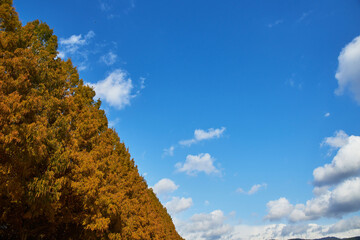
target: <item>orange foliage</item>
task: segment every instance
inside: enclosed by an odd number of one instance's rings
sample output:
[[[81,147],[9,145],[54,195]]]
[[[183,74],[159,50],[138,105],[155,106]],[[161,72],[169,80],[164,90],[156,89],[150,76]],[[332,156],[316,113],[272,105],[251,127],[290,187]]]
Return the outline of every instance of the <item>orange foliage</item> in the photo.
[[[69,60],[65,62],[57,56],[57,38],[46,24],[37,20],[22,26],[13,7],[11,0],[0,0],[0,226],[0,237],[10,239],[127,239],[131,240],[152,239],[182,239],[177,233],[170,217],[155,195],[138,173],[137,168],[127,149],[113,129],[108,128],[108,122],[104,112],[100,107],[100,101],[94,102],[95,92],[80,79],[77,71]]]

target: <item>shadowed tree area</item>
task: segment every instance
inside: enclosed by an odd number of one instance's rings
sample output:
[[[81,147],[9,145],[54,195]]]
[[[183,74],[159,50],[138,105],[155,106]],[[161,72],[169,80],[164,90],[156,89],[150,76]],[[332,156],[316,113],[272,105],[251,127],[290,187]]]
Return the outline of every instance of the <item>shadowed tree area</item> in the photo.
[[[170,217],[155,195],[138,172],[137,168],[127,149],[114,130],[109,128],[104,111],[100,109],[101,101],[94,101],[95,91],[84,84],[70,60],[64,61],[57,57],[57,38],[47,24],[37,20],[22,26],[12,5],[12,0],[0,0],[0,226],[0,238],[7,239],[182,239],[177,233]]]

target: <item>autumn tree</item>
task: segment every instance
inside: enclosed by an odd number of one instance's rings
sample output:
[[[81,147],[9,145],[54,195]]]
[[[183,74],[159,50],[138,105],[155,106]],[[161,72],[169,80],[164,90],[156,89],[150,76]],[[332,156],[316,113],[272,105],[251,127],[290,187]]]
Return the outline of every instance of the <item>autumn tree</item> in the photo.
[[[101,102],[93,100],[95,93],[93,89],[83,83],[70,60],[65,61],[57,57],[57,38],[47,24],[37,20],[22,26],[11,0],[0,0],[0,238],[5,239],[130,239],[134,240],[147,239],[182,239],[177,233],[170,217],[155,195],[138,172],[137,168],[126,147],[114,130],[109,128],[104,111],[100,109]]]

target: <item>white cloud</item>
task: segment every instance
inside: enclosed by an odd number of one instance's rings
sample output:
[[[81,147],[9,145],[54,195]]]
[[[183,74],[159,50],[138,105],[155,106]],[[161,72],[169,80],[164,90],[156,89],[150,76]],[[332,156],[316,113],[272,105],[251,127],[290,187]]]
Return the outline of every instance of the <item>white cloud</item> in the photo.
[[[335,76],[338,82],[338,87],[335,92],[338,95],[342,95],[347,89],[352,94],[356,101],[360,104],[360,44],[360,36],[355,38],[348,44],[343,48],[338,58],[339,63],[337,71]]]
[[[343,182],[336,187],[331,193],[331,197],[329,201],[329,205],[327,215],[330,216],[340,217],[346,213],[355,212],[360,210],[360,177],[356,177],[354,178],[348,179]]]
[[[331,191],[329,190],[322,194],[312,199],[307,201],[305,205],[303,204],[292,205],[286,198],[281,198],[278,200],[268,202],[267,206],[268,208],[268,214],[264,219],[274,220],[278,220],[286,217],[290,222],[294,222],[318,219],[322,217],[341,217],[348,213],[355,212],[360,210],[360,177],[356,177],[354,178],[348,179],[338,185]]]
[[[170,146],[170,147],[163,150],[164,154],[163,152],[163,156],[173,156],[174,154],[175,147],[174,146]]]
[[[152,188],[155,194],[156,193],[158,195],[162,195],[167,194],[173,192],[178,189],[179,186],[177,185],[171,180],[167,178],[164,178],[157,182]]]
[[[219,128],[215,129],[211,128],[206,131],[201,129],[196,129],[194,132],[194,138],[192,139],[179,141],[179,144],[189,146],[200,141],[216,138],[220,138],[226,129],[225,127],[221,127],[223,128]]]
[[[322,143],[322,145],[327,145],[334,148],[338,148],[342,147],[348,143],[349,137],[343,130],[340,130],[335,132],[335,136],[333,137],[329,137],[325,138],[325,139]]]
[[[267,184],[265,183],[261,184],[257,184],[253,185],[249,191],[247,192],[242,189],[243,188],[239,188],[238,187],[237,192],[246,194],[250,195],[254,194],[260,190],[262,188],[266,188],[267,186]]]
[[[113,120],[108,120],[108,124],[109,128],[113,128],[114,127],[120,122],[120,118],[116,118]]]
[[[72,61],[76,64],[78,71],[82,71],[88,68],[87,64],[88,56],[90,52],[84,47],[86,46],[90,43],[90,39],[92,39],[95,35],[94,31],[90,31],[84,36],[80,35],[82,34],[77,35],[73,35],[68,38],[60,38],[59,43],[59,48],[57,57],[61,58],[63,59],[67,57],[71,57]]]
[[[194,214],[188,221],[184,222],[177,220],[175,222],[177,229],[181,236],[182,236],[186,239],[191,240],[211,240],[220,239],[224,240],[226,239],[230,239],[228,234],[232,233],[232,227],[225,223],[226,218],[224,214],[221,210],[216,210],[208,214],[206,213]]]
[[[106,54],[100,57],[100,61],[104,63],[109,66],[114,64],[116,62],[117,56],[116,54],[111,51]]]
[[[329,235],[337,237],[351,237],[360,235],[360,217],[353,217],[346,220],[342,220],[337,223],[330,225],[319,225],[314,223],[300,224],[279,224],[257,225],[252,225],[238,224],[236,225],[226,224],[226,221],[229,216],[225,216],[220,209],[208,214],[203,213],[194,215],[188,220],[184,221],[174,218],[174,221],[176,228],[182,237],[189,240],[206,240],[210,239],[223,240],[232,240],[247,239],[251,240],[266,239],[276,239],[283,240],[291,238],[298,238],[309,239],[322,238]]]
[[[330,115],[330,113],[328,112],[324,114],[324,117],[329,117]]]
[[[356,229],[360,230],[360,218],[359,216],[355,216],[349,219],[341,220],[330,227],[328,231],[326,232],[331,233],[340,233]]]
[[[256,184],[255,186],[254,184],[248,192],[249,195],[251,195],[257,192],[260,188],[265,187],[268,185],[266,184]]]
[[[185,172],[189,175],[195,175],[199,172],[205,172],[206,174],[210,174],[214,173],[215,174],[219,174],[220,172],[213,164],[215,160],[215,159],[210,156],[210,154],[206,153],[200,153],[202,154],[194,155],[187,155],[185,163],[177,163],[175,166],[179,172]]]
[[[272,220],[278,220],[282,218],[287,217],[292,211],[294,207],[290,203],[286,198],[282,197],[277,200],[267,202],[268,213],[265,217],[265,219]]]
[[[321,186],[322,185],[327,185],[337,183],[349,177],[358,175],[360,172],[360,136],[348,136],[344,131],[338,131],[335,137],[326,138],[325,143],[333,147],[340,148],[330,164],[325,164],[324,166],[316,168],[313,172],[314,180],[315,185]]]
[[[130,100],[135,96],[132,93],[133,86],[132,84],[132,80],[128,77],[126,72],[120,69],[118,69],[110,73],[105,79],[98,82],[94,84],[89,83],[87,84],[95,88],[96,93],[96,97],[106,101],[109,105],[117,108],[121,109],[130,104]]]
[[[309,230],[312,231],[321,231],[322,229],[321,227],[315,224],[301,224],[299,225],[287,225],[282,228],[280,235],[284,237],[303,236],[305,236],[304,237],[308,235]]]
[[[95,35],[95,33],[93,31],[89,31],[83,38],[81,34],[77,35],[73,35],[68,38],[60,38],[60,41],[59,41],[61,48],[62,46],[61,56],[65,57],[65,55],[69,53],[73,54],[78,50],[80,46],[84,46],[84,45],[88,44],[89,40],[92,39]]]
[[[186,210],[192,206],[193,204],[192,198],[185,198],[173,197],[172,200],[166,203],[165,206],[166,207],[170,214],[176,214]]]
[[[59,51],[58,52],[57,58],[58,57],[62,59],[66,58],[65,57],[65,52]]]
[[[322,145],[327,145],[338,150],[331,163],[317,168],[313,171],[314,181],[314,187],[313,192],[315,196],[304,204],[300,204],[292,205],[285,197],[274,201],[269,201],[267,205],[268,213],[264,218],[270,220],[278,220],[284,218],[291,222],[295,222],[313,220],[321,218],[340,218],[346,214],[360,211],[360,136],[347,135],[344,131],[337,131],[334,137],[329,137],[324,140]]]

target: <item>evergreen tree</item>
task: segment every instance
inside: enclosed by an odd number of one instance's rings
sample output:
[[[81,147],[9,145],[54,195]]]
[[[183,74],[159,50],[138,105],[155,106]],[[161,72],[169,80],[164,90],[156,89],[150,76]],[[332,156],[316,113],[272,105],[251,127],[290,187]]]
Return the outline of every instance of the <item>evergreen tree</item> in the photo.
[[[0,0],[0,238],[5,239],[125,239],[133,240],[148,239],[182,239],[177,233],[170,217],[155,195],[138,172],[137,168],[127,149],[114,130],[109,128],[104,111],[100,109],[101,102],[93,100],[95,93],[93,89],[83,83],[70,60],[64,61],[57,57],[57,38],[47,24],[36,20],[22,26],[12,5],[12,0]]]

